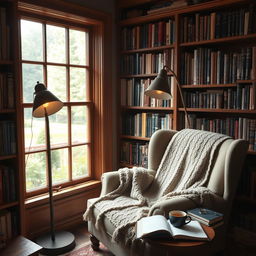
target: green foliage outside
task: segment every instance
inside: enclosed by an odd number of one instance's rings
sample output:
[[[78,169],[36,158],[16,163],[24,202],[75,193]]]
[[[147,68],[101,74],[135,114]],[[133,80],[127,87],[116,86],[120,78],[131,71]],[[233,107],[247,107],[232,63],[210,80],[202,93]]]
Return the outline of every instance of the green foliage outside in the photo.
[[[22,54],[23,60],[43,61],[43,49],[42,32],[43,26],[39,23],[21,20]],[[32,153],[26,156],[26,187],[27,191],[47,186],[46,175],[46,152],[40,153]],[[66,32],[64,28],[47,25],[47,43],[48,61],[59,63],[66,63],[65,44]],[[33,97],[34,87],[37,81],[44,83],[44,72],[43,65],[35,64],[22,64],[23,103],[33,103]],[[63,101],[67,101],[66,91],[67,68],[64,66],[47,65],[48,89]],[[51,130],[51,143],[58,144],[68,143],[67,132],[68,111],[65,106],[61,111],[49,117]],[[65,148],[51,151],[53,180],[55,184],[69,179],[68,174],[69,159],[68,154],[68,148]],[[86,101],[86,69],[74,67],[70,69],[70,101]],[[77,107],[71,107],[72,138],[72,142],[86,142],[87,118],[86,107]],[[84,32],[70,30],[70,55],[73,64],[85,64],[85,47],[83,47],[86,41]],[[73,178],[88,175],[88,171],[87,146],[77,146],[72,148]],[[32,148],[45,147],[45,133],[44,120],[33,120],[33,135]],[[31,139],[31,129],[30,131],[32,112],[32,108],[24,110],[24,120],[26,148],[28,149]]]

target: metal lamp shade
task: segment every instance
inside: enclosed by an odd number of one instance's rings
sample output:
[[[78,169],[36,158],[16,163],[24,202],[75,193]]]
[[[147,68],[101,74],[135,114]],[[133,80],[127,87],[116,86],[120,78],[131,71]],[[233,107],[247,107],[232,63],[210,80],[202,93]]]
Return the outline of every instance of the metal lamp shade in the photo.
[[[168,81],[167,71],[164,69],[162,69],[159,73],[158,75],[153,81],[145,92],[145,93],[147,96],[159,99],[168,100],[172,98],[171,92],[170,91],[170,87]]]
[[[41,117],[45,117],[45,109],[46,111],[48,116],[53,114],[57,112],[63,107],[63,103],[54,95],[48,90],[46,88],[44,85],[44,84],[37,82],[37,84],[35,87],[35,96],[33,106],[33,116],[36,117],[40,118]]]

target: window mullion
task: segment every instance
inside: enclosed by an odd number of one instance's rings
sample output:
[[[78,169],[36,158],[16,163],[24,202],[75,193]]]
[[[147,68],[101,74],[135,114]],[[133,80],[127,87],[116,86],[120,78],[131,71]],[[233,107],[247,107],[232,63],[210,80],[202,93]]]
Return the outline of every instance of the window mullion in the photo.
[[[72,127],[71,122],[71,106],[69,106],[67,107],[68,111],[68,143],[70,147],[68,148],[69,164],[69,181],[72,181],[73,177],[72,176],[72,149],[71,144],[72,146],[72,140],[71,136],[72,132],[71,131]],[[70,53],[69,34],[69,29],[66,29],[66,51],[67,69],[67,101],[70,102]]]

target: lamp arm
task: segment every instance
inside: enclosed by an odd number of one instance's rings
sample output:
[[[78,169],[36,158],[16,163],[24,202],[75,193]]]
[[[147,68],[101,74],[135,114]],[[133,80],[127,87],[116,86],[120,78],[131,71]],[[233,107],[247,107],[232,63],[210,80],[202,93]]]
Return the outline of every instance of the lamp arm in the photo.
[[[165,69],[169,70],[171,72],[175,79],[178,87],[181,98],[182,103],[183,105],[186,118],[187,119],[188,127],[191,128],[189,117],[188,115],[186,106],[184,100],[182,92],[180,82],[179,84],[179,80],[176,74],[169,66],[165,65],[164,68]]]

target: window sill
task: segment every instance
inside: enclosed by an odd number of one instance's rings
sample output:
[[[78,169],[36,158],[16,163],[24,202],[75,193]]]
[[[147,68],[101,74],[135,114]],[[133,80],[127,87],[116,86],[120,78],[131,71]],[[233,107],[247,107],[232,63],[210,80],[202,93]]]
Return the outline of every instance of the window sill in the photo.
[[[101,181],[97,180],[91,180],[84,183],[68,187],[69,188],[64,188],[57,192],[54,192],[53,195],[54,200],[57,200],[69,197],[73,195],[78,194],[82,192],[91,191],[89,190],[100,188],[101,184]],[[25,200],[25,208],[27,209],[32,208],[36,206],[44,204],[49,203],[49,199],[48,201],[49,196],[48,193],[47,193],[42,194],[42,195],[29,198]]]

